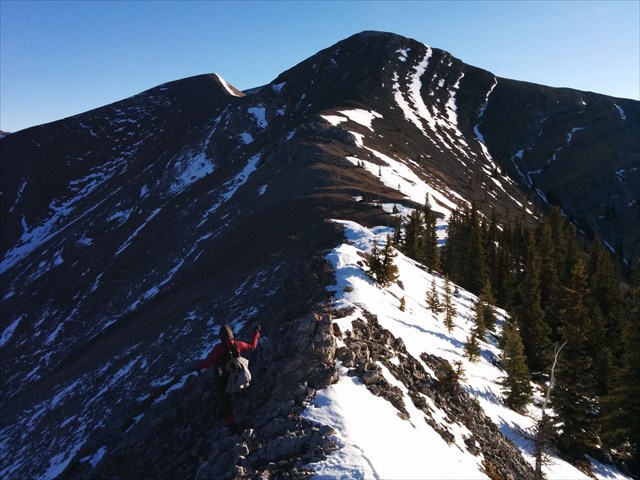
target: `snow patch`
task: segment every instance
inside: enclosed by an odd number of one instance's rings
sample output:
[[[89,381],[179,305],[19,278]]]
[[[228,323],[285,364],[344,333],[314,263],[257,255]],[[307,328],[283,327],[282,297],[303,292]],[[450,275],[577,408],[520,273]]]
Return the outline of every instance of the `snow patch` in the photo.
[[[91,456],[87,456],[80,459],[81,464],[82,463],[86,463],[88,461],[92,467],[96,467],[98,463],[102,460],[107,451],[106,447],[102,446]]]
[[[187,154],[176,160],[173,169],[180,172],[169,188],[169,192],[174,195],[184,190],[191,185],[210,174],[214,172],[214,164],[208,157],[206,150],[204,150],[195,155]]]
[[[626,116],[624,111],[621,107],[616,104],[613,105],[617,108],[621,120],[626,120],[627,117]]]
[[[239,135],[241,140],[245,145],[251,144],[254,140],[253,136],[249,133],[247,132],[243,132]]]
[[[266,118],[266,108],[262,105],[258,105],[260,106],[252,107],[248,108],[248,113],[254,117],[256,123],[261,129],[265,129],[268,125]]]
[[[486,147],[486,143],[484,137],[479,129],[482,119],[486,111],[488,104],[489,98],[497,84],[497,80],[494,78],[494,82],[485,97],[485,100],[481,108],[478,116],[477,123],[473,130],[475,135],[482,148],[485,157],[490,158],[489,152]]]
[[[364,126],[368,128],[372,131],[374,131],[372,127],[372,121],[376,118],[383,118],[382,115],[372,110],[370,111],[365,110],[361,109],[356,109],[352,110],[343,110],[338,112],[344,115],[351,120]]]
[[[24,314],[17,318],[8,326],[4,329],[0,338],[0,347],[3,347],[10,339],[12,337],[15,330],[24,316]]]
[[[225,89],[229,94],[236,97],[240,97],[241,95],[237,93],[236,92],[231,86],[230,84],[223,79],[220,75],[216,74],[214,74],[218,79]]]
[[[119,255],[130,245],[132,241],[143,228],[161,211],[161,206],[152,212],[143,223],[136,228],[136,229],[123,244],[118,249],[115,253],[115,257]]]
[[[347,118],[341,116],[333,115],[319,115],[333,126],[338,126],[339,124],[347,121]]]
[[[372,174],[379,177],[382,182],[389,187],[399,191],[418,204],[423,204],[427,195],[429,195],[434,211],[438,211],[448,218],[452,211],[458,208],[456,204],[442,193],[431,186],[415,174],[413,170],[401,161],[392,158],[364,145],[363,136],[354,132],[350,132],[354,137],[358,146],[367,150],[377,158],[385,163],[383,166],[354,156],[348,156],[347,159],[356,165],[361,165]],[[452,192],[448,192],[453,195],[457,195]]]

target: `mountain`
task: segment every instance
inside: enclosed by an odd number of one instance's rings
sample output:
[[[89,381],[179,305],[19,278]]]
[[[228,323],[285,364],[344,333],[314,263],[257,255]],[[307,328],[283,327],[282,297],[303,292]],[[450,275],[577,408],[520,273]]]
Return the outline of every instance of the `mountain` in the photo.
[[[239,479],[303,471],[342,447],[331,427],[308,419],[303,412],[343,375],[337,366],[339,342],[328,328],[318,328],[309,314],[322,308],[340,319],[384,317],[345,296],[339,266],[326,257],[344,242],[345,228],[334,218],[370,228],[390,227],[395,223],[389,204],[404,211],[429,201],[444,227],[454,209],[475,203],[484,215],[534,226],[550,204],[558,203],[587,235],[596,235],[611,245],[623,246],[627,260],[640,252],[638,221],[640,102],[565,89],[557,89],[502,79],[408,38],[380,32],[363,32],[336,44],[282,73],[270,84],[241,93],[217,75],[202,75],[164,84],[117,103],[56,122],[13,133],[0,140],[1,283],[2,431],[2,478],[185,477],[209,478],[232,473]],[[238,415],[253,426],[242,441],[230,444],[216,418],[212,376],[189,376],[190,361],[204,356],[216,341],[218,327],[227,322],[243,337],[257,322],[264,327],[261,346],[251,359],[256,374],[251,392],[237,399]],[[442,424],[465,422],[455,417],[468,405],[461,392],[448,412],[440,397],[424,418],[434,431],[465,453],[457,460],[475,465],[475,476],[497,471],[502,478],[520,478],[530,467],[487,417],[451,440]],[[394,340],[394,351],[408,371],[423,369],[435,399],[437,360],[428,343],[404,352]],[[417,412],[399,409],[400,400],[387,398],[409,422]],[[364,373],[373,360],[366,355],[353,364]],[[430,397],[428,391],[402,395]],[[451,336],[451,348],[461,347]]]

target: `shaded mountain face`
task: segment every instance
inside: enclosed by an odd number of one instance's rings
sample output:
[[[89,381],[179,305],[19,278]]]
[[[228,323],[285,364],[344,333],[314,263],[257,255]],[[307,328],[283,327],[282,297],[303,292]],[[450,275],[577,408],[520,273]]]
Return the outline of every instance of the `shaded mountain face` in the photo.
[[[239,333],[259,321],[269,337],[325,300],[332,276],[322,256],[340,241],[343,232],[329,218],[351,219],[365,225],[391,225],[392,219],[375,201],[413,206],[423,205],[426,197],[443,218],[458,206],[476,201],[485,215],[532,223],[538,206],[553,200],[612,245],[622,240],[627,255],[640,252],[638,221],[640,102],[505,80],[461,62],[447,53],[390,33],[364,32],[332,46],[281,74],[270,84],[242,94],[216,75],[203,75],[165,84],[123,101],[67,119],[15,133],[0,139],[2,232],[0,242],[2,393],[2,477],[53,476],[75,461],[82,447],[104,428],[130,418],[131,404],[184,373],[189,360],[203,356],[215,340],[218,325],[231,322]]]

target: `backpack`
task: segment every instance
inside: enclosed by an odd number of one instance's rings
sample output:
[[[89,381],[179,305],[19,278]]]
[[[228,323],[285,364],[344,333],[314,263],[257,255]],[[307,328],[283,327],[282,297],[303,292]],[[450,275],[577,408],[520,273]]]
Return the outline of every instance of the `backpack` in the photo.
[[[229,374],[229,379],[227,383],[226,392],[231,393],[241,392],[250,386],[251,374],[249,368],[249,363],[248,359],[241,357],[236,344],[234,344],[228,351],[231,357],[224,367]]]
[[[235,393],[244,391],[245,389],[249,387],[251,379],[251,374],[249,368],[249,361],[245,358],[239,356],[234,358],[233,356],[227,363],[225,368],[230,374],[226,389],[227,393]]]

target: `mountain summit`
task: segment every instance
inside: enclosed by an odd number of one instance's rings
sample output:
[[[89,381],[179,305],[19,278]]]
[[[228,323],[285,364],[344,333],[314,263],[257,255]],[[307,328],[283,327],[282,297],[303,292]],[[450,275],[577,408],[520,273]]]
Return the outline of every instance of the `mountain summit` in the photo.
[[[465,452],[462,471],[497,478],[528,477],[531,466],[484,413],[475,423],[455,416],[475,404],[471,389],[437,394],[437,372],[445,368],[428,344],[416,346],[385,324],[384,309],[345,294],[344,278],[338,252],[347,231],[359,231],[349,270],[356,276],[375,236],[391,232],[399,216],[428,202],[443,229],[455,211],[475,205],[483,218],[533,227],[555,205],[586,235],[599,238],[628,262],[640,253],[638,217],[640,190],[640,102],[504,79],[406,37],[380,32],[363,32],[329,47],[283,73],[267,85],[241,92],[213,73],[170,82],[96,110],[0,138],[1,285],[2,431],[0,474],[3,478],[232,478],[277,478],[283,472],[306,472],[344,446],[335,440],[335,427],[302,412],[346,375],[340,362],[361,379],[389,372],[398,357],[406,383],[414,371],[425,383],[386,397],[406,422],[420,421]],[[253,427],[244,440],[229,444],[216,420],[213,379],[190,376],[186,366],[212,348],[219,326],[231,323],[240,336],[259,322],[266,336],[252,360],[255,378],[250,391],[237,399],[237,410]],[[353,337],[343,345],[330,326],[313,323],[312,311],[330,313]],[[422,413],[397,407],[409,398],[423,405]],[[472,293],[464,293],[459,311],[471,312]],[[386,338],[378,345],[357,344],[358,337]],[[401,291],[380,291],[381,301],[391,302]],[[392,348],[374,357],[360,350]],[[448,421],[466,426],[453,433]],[[387,370],[372,367],[378,356]]]

